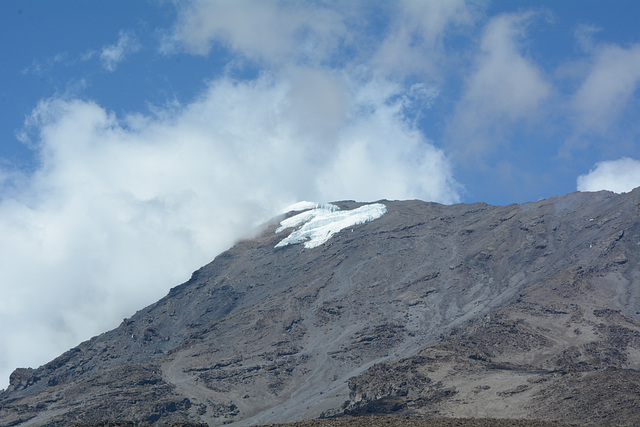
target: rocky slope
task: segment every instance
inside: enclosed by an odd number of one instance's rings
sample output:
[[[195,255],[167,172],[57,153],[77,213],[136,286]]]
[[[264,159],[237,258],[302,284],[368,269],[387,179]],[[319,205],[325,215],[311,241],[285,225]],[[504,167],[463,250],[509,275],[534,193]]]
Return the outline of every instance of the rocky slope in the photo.
[[[634,424],[640,421],[640,268],[640,189],[627,194],[576,193],[528,204],[497,207],[481,204],[446,206],[418,201],[383,202],[388,212],[374,221],[345,228],[319,247],[309,249],[300,244],[275,247],[288,232],[276,234],[280,217],[256,238],[241,242],[195,273],[188,282],[171,290],[165,298],[124,320],[118,328],[93,338],[38,369],[18,369],[11,375],[9,388],[0,394],[0,426],[62,425],[116,419],[148,424],[164,424],[183,421],[243,425],[302,420],[324,416],[382,414],[433,416],[537,419],[588,424]],[[361,206],[353,202],[339,202],[344,211]]]

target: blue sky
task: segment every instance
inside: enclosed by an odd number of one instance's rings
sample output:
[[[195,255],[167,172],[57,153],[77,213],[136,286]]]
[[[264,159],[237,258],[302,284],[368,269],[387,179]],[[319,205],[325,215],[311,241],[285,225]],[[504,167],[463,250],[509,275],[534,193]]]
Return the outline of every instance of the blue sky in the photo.
[[[637,1],[354,1],[300,2],[282,1],[4,1],[0,2],[0,228],[0,326],[0,340],[9,348],[0,355],[0,388],[14,367],[40,365],[81,340],[117,325],[122,318],[158,298],[257,224],[296,201],[419,199],[448,203],[485,201],[494,205],[531,201],[579,190],[628,191],[640,184],[639,112],[640,48]]]

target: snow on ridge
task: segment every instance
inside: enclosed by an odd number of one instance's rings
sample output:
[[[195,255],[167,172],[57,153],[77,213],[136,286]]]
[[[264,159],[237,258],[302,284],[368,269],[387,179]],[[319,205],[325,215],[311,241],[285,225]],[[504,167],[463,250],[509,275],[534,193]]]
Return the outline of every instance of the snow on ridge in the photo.
[[[283,247],[292,244],[304,243],[304,248],[314,248],[321,245],[327,241],[336,233],[347,227],[372,221],[380,217],[387,212],[386,205],[378,203],[362,206],[353,210],[341,211],[337,206],[330,204],[314,204],[314,208],[310,208],[309,202],[301,202],[295,205],[305,206],[308,210],[281,221],[280,226],[275,233],[279,233],[291,227],[298,227],[287,237],[278,243],[275,247]]]
[[[282,211],[282,213],[301,211],[310,209],[314,209],[326,207],[335,210],[339,210],[338,206],[328,203],[320,203],[305,201],[301,201],[289,206]]]

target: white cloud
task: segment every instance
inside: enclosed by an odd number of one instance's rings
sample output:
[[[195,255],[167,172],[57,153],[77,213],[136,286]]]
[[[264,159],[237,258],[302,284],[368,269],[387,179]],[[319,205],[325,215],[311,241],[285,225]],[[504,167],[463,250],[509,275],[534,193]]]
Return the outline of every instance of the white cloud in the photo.
[[[298,67],[281,74],[264,73],[258,80],[239,82],[225,77],[211,82],[207,90],[193,104],[159,108],[157,116],[133,115],[119,118],[95,103],[78,99],[54,98],[41,102],[26,123],[26,132],[39,156],[40,166],[32,175],[18,179],[7,171],[0,173],[4,189],[18,188],[0,198],[0,271],[4,272],[0,286],[0,339],[5,350],[0,354],[0,374],[4,383],[12,369],[19,366],[38,366],[84,339],[117,325],[121,319],[161,296],[257,224],[296,200],[311,200],[415,198],[449,203],[460,200],[446,156],[407,123],[402,113],[404,86],[380,80],[364,83],[350,79],[346,74]]]
[[[459,101],[455,114],[449,126],[451,137],[461,156],[477,159],[477,156],[496,148],[500,137],[517,121],[527,120],[538,113],[542,104],[551,93],[551,85],[540,68],[522,52],[522,44],[529,22],[536,16],[533,12],[514,14],[504,14],[491,19],[486,26],[480,44],[480,49],[475,61],[473,71],[467,81],[465,93]]]
[[[598,162],[589,173],[578,177],[577,182],[577,187],[578,191],[594,191],[607,190],[618,193],[622,193],[629,192],[640,185],[640,161],[629,158],[622,158],[617,160]]]
[[[448,160],[442,151],[436,148],[419,132],[408,125],[403,116],[403,99],[398,99],[394,102],[385,102],[401,92],[401,88],[386,81],[373,81],[360,87],[355,95],[357,108],[368,113],[353,116],[338,138],[338,143],[333,152],[334,157],[319,174],[318,187],[325,200],[330,193],[330,200],[349,199],[354,194],[360,194],[365,200],[374,200],[382,198],[410,199],[416,194],[429,194],[428,198],[447,203],[454,203],[459,201],[456,183],[453,178]]]
[[[119,38],[116,44],[103,47],[103,48],[100,54],[100,59],[105,69],[111,72],[115,71],[117,66],[126,56],[139,50],[140,46],[137,42],[134,35],[129,32],[121,31],[119,34]],[[93,55],[89,53],[84,56],[89,57]]]

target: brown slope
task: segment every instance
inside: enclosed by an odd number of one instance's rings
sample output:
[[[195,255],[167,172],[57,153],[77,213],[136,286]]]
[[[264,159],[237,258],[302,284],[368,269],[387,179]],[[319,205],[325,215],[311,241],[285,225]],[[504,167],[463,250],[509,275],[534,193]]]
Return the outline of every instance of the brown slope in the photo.
[[[233,422],[241,425],[311,418],[326,414],[400,411],[458,416],[527,417],[585,422],[592,419],[576,415],[593,401],[574,397],[581,384],[600,384],[608,367],[624,373],[639,366],[636,338],[638,275],[638,192],[617,196],[610,193],[577,193],[529,204],[494,207],[482,204],[446,206],[421,202],[385,202],[389,212],[375,221],[341,231],[320,248],[306,249],[300,245],[273,248],[283,236],[274,234],[275,224],[257,238],[240,243],[207,265],[157,303],[138,312],[118,328],[82,344],[39,369],[14,371],[9,388],[0,395],[0,425],[56,425],[112,419],[161,424],[190,420],[218,424]],[[631,408],[635,377],[622,375],[631,381],[603,399],[612,410],[598,417],[616,422],[636,415]],[[555,392],[576,402],[574,410],[554,400]],[[353,202],[342,202],[343,210],[358,206]]]
[[[513,417],[598,425],[638,425],[640,421],[640,307],[638,296],[640,292],[638,204],[637,193],[629,196],[631,204],[615,204],[609,211],[568,222],[571,228],[584,227],[585,233],[564,233],[567,227],[552,227],[556,241],[554,251],[561,249],[558,240],[569,238],[578,251],[560,251],[572,262],[549,277],[540,277],[538,282],[521,290],[516,298],[508,304],[449,332],[438,344],[422,351],[418,355],[396,362],[377,365],[362,375],[350,380],[351,398],[345,412],[353,414],[386,413],[459,417]]]

